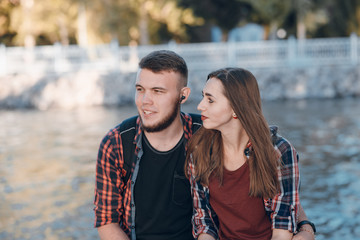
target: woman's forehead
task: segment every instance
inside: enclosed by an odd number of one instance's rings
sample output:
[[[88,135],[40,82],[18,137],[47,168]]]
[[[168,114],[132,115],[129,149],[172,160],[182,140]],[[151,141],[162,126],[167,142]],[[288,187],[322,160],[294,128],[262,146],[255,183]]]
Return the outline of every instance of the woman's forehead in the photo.
[[[219,79],[215,78],[210,78],[206,83],[203,89],[203,93],[208,93],[212,95],[216,94],[219,95],[219,94],[223,95],[224,89],[223,85]]]

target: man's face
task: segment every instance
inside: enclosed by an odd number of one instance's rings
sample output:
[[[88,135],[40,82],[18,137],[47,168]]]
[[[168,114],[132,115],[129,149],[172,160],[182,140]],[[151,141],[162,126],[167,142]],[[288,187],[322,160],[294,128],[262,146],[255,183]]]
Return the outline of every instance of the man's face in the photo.
[[[165,129],[171,125],[179,113],[180,107],[179,98],[180,100],[180,91],[178,86],[180,79],[180,74],[173,72],[164,71],[159,73],[155,73],[147,69],[140,69],[137,75],[135,102],[145,131],[150,132],[157,132]]]

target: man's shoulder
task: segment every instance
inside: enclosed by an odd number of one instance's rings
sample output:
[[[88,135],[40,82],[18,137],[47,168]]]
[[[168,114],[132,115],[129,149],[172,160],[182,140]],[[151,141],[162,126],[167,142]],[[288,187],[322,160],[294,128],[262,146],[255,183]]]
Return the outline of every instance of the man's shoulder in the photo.
[[[201,117],[201,115],[200,114],[190,113],[182,113],[184,117],[185,117],[187,121],[190,121],[190,119],[192,123],[198,123],[202,124]]]
[[[124,120],[120,123],[114,127],[112,128],[107,132],[105,137],[108,138],[116,137],[120,135],[122,135],[136,129],[137,120],[138,116],[134,116]]]
[[[184,119],[185,117],[186,122],[190,123],[192,123],[188,125],[192,130],[193,134],[195,132],[202,126],[201,115],[192,113],[183,113]]]
[[[294,160],[297,159],[298,161],[298,156],[297,152],[295,148],[291,143],[291,142],[279,134],[277,126],[271,126],[270,129],[273,143],[278,152],[281,156],[283,165],[289,165],[289,166],[294,164]]]
[[[120,132],[120,134],[122,134],[129,131],[130,130],[135,130],[137,123],[138,116],[135,116],[131,117],[122,121],[119,125],[114,128],[117,128]]]
[[[198,123],[202,123],[201,119],[201,115],[200,114],[190,113],[189,114],[191,117],[193,122]]]

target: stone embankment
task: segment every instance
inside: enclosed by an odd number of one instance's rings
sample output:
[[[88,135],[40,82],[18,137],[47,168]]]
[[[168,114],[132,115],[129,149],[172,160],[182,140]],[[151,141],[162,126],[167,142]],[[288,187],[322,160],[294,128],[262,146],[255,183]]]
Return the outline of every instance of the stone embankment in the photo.
[[[136,73],[125,73],[117,71],[109,72],[101,72],[90,70],[84,70],[74,73],[70,73],[46,75],[27,75],[23,74],[15,75],[9,75],[0,77],[0,108],[35,108],[43,110],[54,108],[65,108],[69,109],[74,108],[107,105],[120,105],[132,103],[134,98]],[[304,68],[276,68],[250,69],[258,80],[263,100],[294,99],[319,98],[360,97],[360,66],[335,65],[333,66],[310,67]],[[198,101],[201,96],[201,91],[207,75],[210,71],[200,70],[190,70],[189,75],[189,85],[192,90],[190,101]]]

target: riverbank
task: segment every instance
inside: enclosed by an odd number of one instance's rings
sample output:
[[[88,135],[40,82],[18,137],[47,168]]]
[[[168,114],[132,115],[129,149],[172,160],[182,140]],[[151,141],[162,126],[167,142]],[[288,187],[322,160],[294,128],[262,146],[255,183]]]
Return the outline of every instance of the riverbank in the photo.
[[[103,106],[124,105],[133,102],[136,72],[108,71],[104,72],[92,70],[81,70],[74,72],[59,74],[36,75],[18,74],[8,75],[0,78],[0,109],[29,108],[44,110],[55,108],[70,109],[86,107]],[[322,66],[301,68],[297,67],[271,68],[259,68],[249,69],[258,80],[263,100],[296,99],[318,99],[360,97],[360,65],[331,65],[329,66]],[[189,101],[198,101],[201,96],[201,91],[207,75],[211,70],[189,70],[189,85],[192,91]]]

